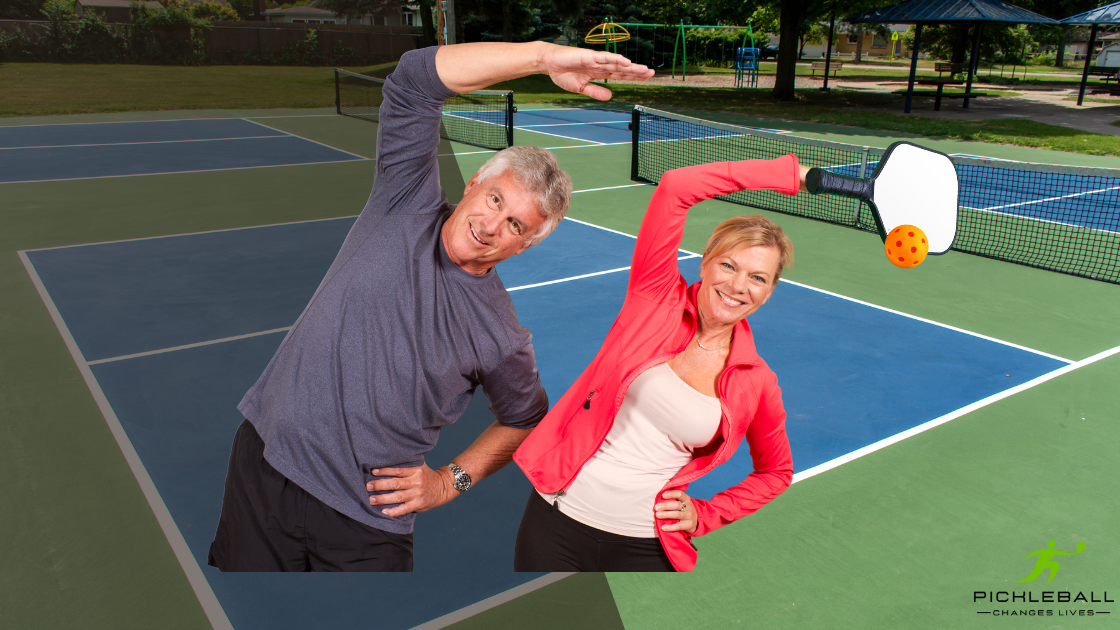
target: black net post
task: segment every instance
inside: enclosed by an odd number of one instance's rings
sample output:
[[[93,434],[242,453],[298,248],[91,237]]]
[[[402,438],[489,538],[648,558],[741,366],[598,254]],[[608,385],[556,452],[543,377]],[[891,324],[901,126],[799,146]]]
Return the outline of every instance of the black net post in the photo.
[[[507,148],[514,146],[514,139],[513,135],[514,129],[513,121],[515,108],[514,109],[513,93],[512,91],[507,93],[506,98],[506,130]]]
[[[631,181],[641,181],[639,174],[639,157],[638,152],[640,136],[641,113],[637,107],[632,110],[632,120],[630,124],[630,129],[632,133],[632,153],[631,176]]]
[[[335,86],[336,108],[336,113],[340,115],[342,114],[341,102],[340,95],[340,80],[339,69],[334,69]]]

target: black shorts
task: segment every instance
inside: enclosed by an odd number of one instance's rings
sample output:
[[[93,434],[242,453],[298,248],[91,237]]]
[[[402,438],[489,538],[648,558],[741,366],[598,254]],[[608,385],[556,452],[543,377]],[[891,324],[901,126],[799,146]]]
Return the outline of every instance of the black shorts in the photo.
[[[208,564],[224,571],[413,571],[413,534],[398,534],[373,528],[344,515],[318,500],[273,468],[263,457],[264,442],[247,419],[236,432],[228,469],[222,511],[214,541],[210,547]]]
[[[659,540],[655,538],[637,538],[606,532],[579,522],[562,513],[555,504],[550,504],[534,490],[531,494],[517,535],[514,566],[515,571],[548,572],[601,571],[664,572],[675,571]]]

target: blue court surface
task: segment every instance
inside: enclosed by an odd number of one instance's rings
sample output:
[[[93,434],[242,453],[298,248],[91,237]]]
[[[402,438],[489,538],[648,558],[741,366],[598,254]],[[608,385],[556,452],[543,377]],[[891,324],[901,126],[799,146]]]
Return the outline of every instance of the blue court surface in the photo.
[[[512,572],[513,542],[531,485],[513,464],[459,499],[417,519],[414,575],[347,574],[311,580],[290,574],[224,574],[206,566],[206,555],[220,511],[227,460],[234,432],[242,419],[235,406],[261,372],[326,271],[354,219],[348,218],[34,251],[25,253],[112,407],[232,624],[238,628],[374,627],[383,630],[409,629],[540,577]],[[759,351],[777,373],[783,392],[796,471],[804,471],[1066,365],[1057,359],[854,302],[786,282],[751,320]],[[524,325],[532,331],[541,375],[551,400],[556,401],[593,357],[623,302],[633,238],[568,219],[546,241],[497,267]],[[445,429],[427,462],[436,467],[460,452],[493,420],[480,392],[461,421]],[[745,445],[734,459],[692,486],[691,492],[705,498],[739,481],[752,469]],[[697,279],[699,258],[682,252],[680,268],[689,281]],[[431,598],[432,589],[457,575],[468,576]]]
[[[197,119],[183,120],[0,127],[0,183],[25,182],[188,172],[361,160],[366,158],[307,140],[246,119]]]
[[[516,129],[564,138],[603,144],[629,144],[633,140],[630,125],[633,115],[628,111],[593,108],[558,108],[554,109],[520,110],[514,113],[514,125]],[[702,134],[687,136],[691,138],[739,134],[718,129],[698,126],[689,134],[698,133]],[[487,112],[457,112],[453,115],[484,120],[490,117]],[[656,139],[671,140],[686,139],[683,135]],[[786,133],[778,130],[759,129],[773,133]]]

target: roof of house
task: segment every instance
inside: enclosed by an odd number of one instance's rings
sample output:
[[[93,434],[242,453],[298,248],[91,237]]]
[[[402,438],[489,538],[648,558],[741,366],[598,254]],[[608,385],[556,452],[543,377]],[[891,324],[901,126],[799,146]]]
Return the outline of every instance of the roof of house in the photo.
[[[293,7],[278,9],[271,9],[264,12],[265,15],[306,15],[326,17],[335,17],[335,13],[331,11],[309,6],[293,6]]]

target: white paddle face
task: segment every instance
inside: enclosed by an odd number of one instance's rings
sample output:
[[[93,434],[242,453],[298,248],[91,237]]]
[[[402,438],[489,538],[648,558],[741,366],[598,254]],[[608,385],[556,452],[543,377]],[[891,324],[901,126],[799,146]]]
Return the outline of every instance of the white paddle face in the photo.
[[[956,169],[948,156],[910,144],[899,144],[891,152],[874,181],[872,199],[887,234],[900,225],[913,225],[921,229],[928,237],[930,254],[942,254],[949,250],[955,238],[957,225],[959,186]]]

